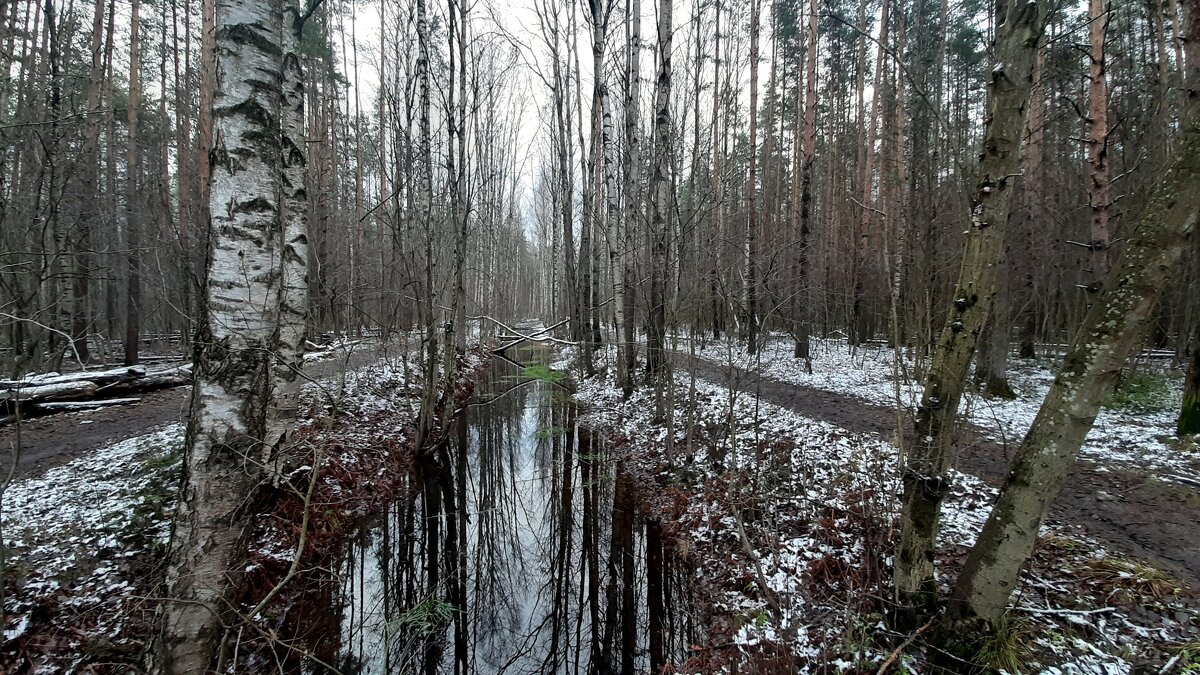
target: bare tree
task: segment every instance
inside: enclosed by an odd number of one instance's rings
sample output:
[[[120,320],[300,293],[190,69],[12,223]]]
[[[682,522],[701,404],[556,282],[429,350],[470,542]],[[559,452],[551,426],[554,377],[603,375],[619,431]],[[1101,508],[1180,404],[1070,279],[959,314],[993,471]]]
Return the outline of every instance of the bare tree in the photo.
[[[211,186],[212,245],[209,253],[204,316],[199,328],[191,418],[186,447],[185,478],[175,519],[168,579],[171,600],[165,614],[162,656],[167,673],[200,673],[224,669],[223,628],[231,623],[232,599],[239,583],[238,561],[255,489],[272,475],[265,469],[276,462],[277,434],[286,423],[307,306],[302,290],[305,253],[303,86],[296,50],[303,17],[281,3],[241,3],[218,0],[216,7],[216,47],[221,56],[214,84],[214,140]]]
[[[995,65],[991,77],[987,115],[976,191],[972,198],[969,230],[954,299],[934,355],[914,424],[914,440],[903,475],[904,488],[901,538],[895,564],[895,585],[901,604],[921,612],[930,611],[937,601],[933,562],[940,506],[948,487],[945,473],[953,456],[954,429],[967,374],[979,336],[989,316],[997,284],[997,266],[1002,257],[1011,200],[1025,122],[1025,111],[1032,83],[1033,63],[1042,29],[1041,9],[1035,0],[1009,8],[1005,22],[998,28],[995,44]]]

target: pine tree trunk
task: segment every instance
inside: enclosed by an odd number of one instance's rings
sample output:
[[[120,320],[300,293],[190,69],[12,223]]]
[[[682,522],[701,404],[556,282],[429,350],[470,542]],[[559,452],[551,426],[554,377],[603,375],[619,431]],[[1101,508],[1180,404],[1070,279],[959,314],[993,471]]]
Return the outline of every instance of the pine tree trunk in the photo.
[[[759,337],[757,297],[758,289],[758,173],[757,124],[760,0],[750,0],[750,41],[749,68],[750,72],[749,95],[749,146],[747,196],[747,206],[748,214],[745,235],[745,280],[747,353],[757,354]]]
[[[130,62],[127,113],[128,127],[127,131],[125,203],[126,217],[126,313],[124,348],[124,365],[133,365],[138,362],[141,316],[141,263],[140,259],[141,233],[140,213],[142,206],[139,202],[138,182],[140,175],[140,152],[138,146],[138,115],[140,103],[139,73],[140,65],[140,21],[139,16],[140,0],[133,0],[131,5],[130,34]]]
[[[73,285],[73,296],[74,314],[72,328],[72,339],[79,358],[86,363],[89,359],[87,337],[91,329],[92,317],[90,303],[92,235],[97,229],[102,194],[99,188],[99,140],[102,121],[101,112],[101,96],[104,73],[103,45],[105,10],[105,0],[96,0],[94,5],[93,30],[91,45],[91,64],[87,94],[87,109],[89,116],[87,122],[81,172],[84,199],[91,201],[82,210],[76,243],[75,278]]]
[[[801,306],[794,353],[795,357],[804,359],[806,371],[811,373],[811,362],[809,338],[811,330],[812,305],[813,301],[809,286],[808,252],[811,226],[813,166],[815,158],[817,86],[817,66],[819,47],[817,0],[809,0],[808,30],[806,61],[804,117],[804,134],[801,171],[800,224],[798,250],[798,285],[797,292],[800,296]]]
[[[952,447],[958,409],[973,354],[992,307],[1008,221],[1014,176],[1019,166],[1020,146],[1025,124],[1025,109],[1032,83],[1033,62],[1042,28],[1040,6],[1033,1],[1012,9],[998,31],[979,173],[978,190],[973,196],[967,239],[954,299],[933,358],[914,425],[914,441],[905,470],[900,544],[895,563],[895,584],[901,605],[921,614],[931,610],[937,601],[934,565],[935,544],[941,501],[949,488],[945,473],[953,456]]]

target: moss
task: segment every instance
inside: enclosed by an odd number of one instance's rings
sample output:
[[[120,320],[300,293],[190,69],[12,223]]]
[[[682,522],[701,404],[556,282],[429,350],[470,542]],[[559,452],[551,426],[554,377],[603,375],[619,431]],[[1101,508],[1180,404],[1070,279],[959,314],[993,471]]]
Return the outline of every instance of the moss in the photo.
[[[1173,406],[1173,394],[1167,378],[1159,373],[1142,372],[1124,379],[1118,386],[1103,402],[1103,407],[1111,409],[1119,409],[1137,413],[1151,413],[1169,411]]]
[[[1178,421],[1177,434],[1181,436],[1200,434],[1200,394],[1194,392],[1184,397],[1182,406]]]
[[[522,376],[525,377],[539,380],[550,383],[556,383],[561,381],[566,378],[566,374],[541,364],[537,364],[524,367],[522,371]]]

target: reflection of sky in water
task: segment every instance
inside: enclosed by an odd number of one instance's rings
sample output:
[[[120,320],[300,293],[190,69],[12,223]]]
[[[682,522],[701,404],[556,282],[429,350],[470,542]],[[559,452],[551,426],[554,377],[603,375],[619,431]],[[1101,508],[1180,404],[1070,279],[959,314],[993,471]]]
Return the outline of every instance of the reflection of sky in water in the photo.
[[[562,438],[565,415],[558,390],[551,385],[535,382],[515,388],[486,404],[470,407],[469,419],[466,492],[467,523],[468,671],[488,673],[541,673],[551,644],[554,582],[551,562],[559,547],[553,520],[560,498],[554,487],[552,435]],[[399,559],[404,504],[397,506],[371,528],[350,554],[352,562],[343,569],[343,597],[348,600],[342,616],[342,664],[350,672],[373,673],[415,672],[422,669],[423,647],[411,628],[412,611],[386,607],[382,562],[391,558],[392,584],[404,573],[415,573],[417,588],[424,588],[423,536],[415,526],[407,561]],[[574,668],[576,635],[586,638],[589,633],[585,612],[579,612],[579,581],[583,573],[578,534],[572,531],[571,559],[567,563],[569,608],[561,626],[560,652],[570,643],[568,660]],[[440,670],[454,672],[454,628],[449,626]],[[498,393],[514,385],[511,379],[501,378],[491,382],[491,389]],[[573,514],[577,520],[582,504],[576,479]],[[392,532],[390,555],[383,550],[385,526]],[[586,668],[588,646],[579,651],[579,668]],[[421,513],[421,498],[418,492],[411,507]],[[443,528],[442,556],[446,554]],[[441,597],[445,597],[444,573]]]

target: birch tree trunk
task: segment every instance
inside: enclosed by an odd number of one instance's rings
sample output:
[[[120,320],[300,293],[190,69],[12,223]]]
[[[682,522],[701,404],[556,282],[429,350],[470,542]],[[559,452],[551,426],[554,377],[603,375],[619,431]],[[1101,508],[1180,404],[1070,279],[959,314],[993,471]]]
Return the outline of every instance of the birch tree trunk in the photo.
[[[1110,202],[1107,151],[1108,131],[1107,114],[1108,98],[1107,77],[1105,65],[1105,40],[1109,13],[1107,0],[1089,0],[1089,39],[1090,43],[1089,94],[1089,114],[1088,161],[1089,167],[1088,196],[1090,211],[1090,266],[1087,277],[1091,280],[1086,287],[1088,292],[1092,294],[1100,291],[1107,269],[1107,253],[1109,245],[1109,210]]]
[[[305,80],[300,44],[303,19],[297,7],[289,2],[284,11],[281,37],[284,48],[281,76],[280,193],[280,233],[279,252],[280,280],[278,304],[278,324],[273,351],[274,360],[273,369],[274,382],[266,441],[268,448],[279,447],[287,435],[298,411],[301,367],[303,359],[309,299],[308,264],[308,197],[306,189]],[[271,457],[276,477],[292,467],[279,465],[279,457]]]
[[[209,251],[203,321],[199,323],[191,417],[186,445],[185,475],[172,537],[168,584],[172,602],[167,605],[162,646],[164,671],[172,674],[209,672],[215,663],[221,671],[222,628],[230,623],[232,599],[240,582],[238,558],[255,488],[264,477],[263,458],[268,456],[285,409],[276,399],[294,383],[276,380],[276,374],[295,371],[306,303],[302,294],[305,241],[303,200],[303,90],[294,34],[289,38],[280,3],[217,0],[215,11],[217,68],[215,73],[211,181],[212,246]],[[288,26],[298,30],[298,18],[290,12]]]
[[[933,562],[941,501],[949,488],[944,474],[953,457],[953,440],[958,408],[975,348],[990,312],[997,283],[998,264],[1002,259],[1014,181],[1020,161],[1020,147],[1025,121],[1025,110],[1032,84],[1033,62],[1042,27],[1040,6],[1033,0],[1009,9],[1005,23],[998,28],[995,47],[996,66],[992,70],[985,131],[980,159],[978,189],[973,198],[966,244],[954,299],[933,358],[914,425],[914,441],[903,475],[904,487],[900,543],[895,562],[895,586],[901,606],[919,614],[932,610],[937,601]]]

